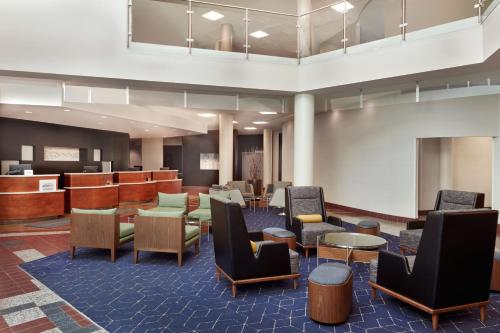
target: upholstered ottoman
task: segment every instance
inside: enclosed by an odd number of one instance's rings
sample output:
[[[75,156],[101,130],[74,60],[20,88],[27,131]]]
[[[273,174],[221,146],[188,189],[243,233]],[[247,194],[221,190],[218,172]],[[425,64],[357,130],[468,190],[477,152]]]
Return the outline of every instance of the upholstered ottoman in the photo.
[[[288,230],[287,230],[280,228],[271,227],[269,228],[262,229],[264,240],[271,240],[275,242],[287,243],[289,248],[289,249],[294,250],[296,249],[296,237],[294,233]]]
[[[356,227],[356,232],[364,234],[374,235],[375,236],[379,236],[380,234],[380,223],[376,221],[370,220],[365,220],[359,222]]]
[[[353,276],[351,267],[340,263],[326,263],[319,266],[310,273],[308,280],[308,309],[309,317],[313,320],[325,324],[335,324],[345,322],[352,308]]]
[[[490,290],[496,291],[500,291],[500,252],[495,252],[491,281]]]

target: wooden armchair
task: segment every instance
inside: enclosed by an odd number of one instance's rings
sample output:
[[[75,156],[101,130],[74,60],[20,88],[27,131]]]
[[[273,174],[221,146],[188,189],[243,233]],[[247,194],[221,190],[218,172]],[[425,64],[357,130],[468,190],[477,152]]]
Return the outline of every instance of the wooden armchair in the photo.
[[[183,252],[189,247],[194,245],[196,254],[199,254],[200,238],[200,228],[197,226],[185,225],[185,217],[179,217],[142,216],[136,216],[135,221],[134,261],[134,263],[138,263],[139,257],[139,251],[145,251],[171,253],[176,253],[179,267],[183,265]]]
[[[85,213],[71,213],[70,240],[70,259],[74,258],[76,247],[82,247],[106,249],[110,249],[112,262],[116,261],[116,251],[119,246],[134,239],[134,225],[130,223],[119,223],[119,215],[115,214],[101,214],[97,213],[93,214]]]

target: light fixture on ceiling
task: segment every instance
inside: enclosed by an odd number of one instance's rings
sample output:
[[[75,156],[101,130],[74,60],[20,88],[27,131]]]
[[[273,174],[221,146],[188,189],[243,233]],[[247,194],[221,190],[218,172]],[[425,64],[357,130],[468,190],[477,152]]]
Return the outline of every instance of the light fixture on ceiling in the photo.
[[[147,132],[151,131],[149,129],[145,129],[146,133]]]
[[[160,127],[158,125],[154,125],[155,129],[156,128]]]
[[[268,124],[268,122],[266,121],[253,121],[252,123],[257,125]]]
[[[216,114],[210,113],[199,113],[198,116],[200,117],[207,118],[216,117]]]
[[[255,130],[258,128],[249,126],[248,127],[244,127],[245,130]]]
[[[100,118],[102,119],[106,119],[107,117],[108,116],[101,115]]]
[[[238,124],[238,121],[233,120],[232,124],[233,123],[234,124]]]
[[[274,111],[260,111],[262,112],[258,112],[262,115],[275,115],[278,113]]]
[[[261,30],[257,30],[259,31],[256,31],[252,33],[250,33],[250,37],[251,36],[258,39],[263,38],[269,36],[269,34]]]
[[[25,111],[24,113],[28,114],[32,114],[34,112],[30,111]]]
[[[350,2],[346,1],[345,2],[341,2],[331,6],[331,8],[342,14],[349,11],[349,10],[354,8],[354,7]]]
[[[68,109],[65,109],[62,111],[66,112],[70,112],[72,110]]]
[[[201,16],[204,17],[204,18],[212,21],[216,21],[224,17],[224,15],[219,13],[215,11],[210,11],[206,13]]]

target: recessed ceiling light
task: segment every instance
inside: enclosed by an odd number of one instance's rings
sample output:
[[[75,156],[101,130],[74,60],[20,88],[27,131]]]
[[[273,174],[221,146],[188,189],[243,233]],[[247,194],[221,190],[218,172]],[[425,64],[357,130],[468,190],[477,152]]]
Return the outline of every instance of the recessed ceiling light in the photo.
[[[266,124],[269,122],[265,121],[253,121],[253,124],[258,124],[256,125],[262,124]]]
[[[344,13],[355,7],[349,2],[347,1],[345,2],[341,2],[331,6],[331,8],[335,10],[340,13]]]
[[[254,127],[248,126],[250,127],[244,127],[245,130],[255,130],[258,128]]]
[[[217,116],[215,115],[217,114],[209,113],[199,113],[198,116],[201,117],[208,118]]]
[[[25,111],[26,114],[31,114],[34,112],[30,111]]]
[[[216,21],[224,17],[225,16],[215,11],[210,11],[206,13],[201,16],[207,19],[212,21]]]
[[[154,125],[155,129],[156,128],[160,127],[158,125]]]
[[[250,37],[251,36],[258,39],[263,38],[269,36],[269,34],[263,31],[259,30],[257,31],[256,31],[252,33],[250,33]]]
[[[72,110],[68,109],[65,109],[62,111],[66,112],[70,112]]]
[[[238,121],[233,120],[233,124],[238,124]]]
[[[261,113],[259,114],[266,115],[275,115],[278,113],[274,111],[262,111],[258,113]]]
[[[107,118],[107,116],[101,115],[100,118],[105,119]]]
[[[146,133],[147,132],[151,131],[149,129],[145,129]]]

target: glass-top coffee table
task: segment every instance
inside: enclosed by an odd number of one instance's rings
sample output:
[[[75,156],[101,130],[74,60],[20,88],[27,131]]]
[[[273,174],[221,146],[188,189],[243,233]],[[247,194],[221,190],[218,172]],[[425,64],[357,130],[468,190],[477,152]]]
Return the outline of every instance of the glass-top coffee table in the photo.
[[[378,251],[382,248],[387,249],[388,245],[387,241],[380,237],[372,235],[349,232],[340,232],[338,233],[329,233],[317,237],[317,258],[319,264],[319,258],[339,260],[344,260],[348,265],[351,262],[360,262],[369,263],[370,260],[378,258]]]

